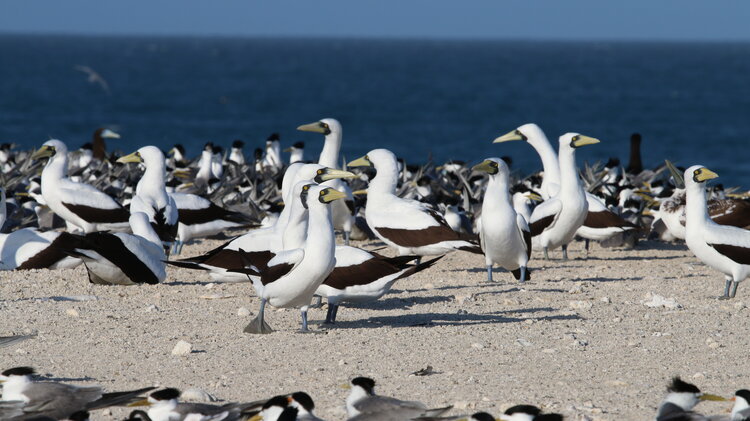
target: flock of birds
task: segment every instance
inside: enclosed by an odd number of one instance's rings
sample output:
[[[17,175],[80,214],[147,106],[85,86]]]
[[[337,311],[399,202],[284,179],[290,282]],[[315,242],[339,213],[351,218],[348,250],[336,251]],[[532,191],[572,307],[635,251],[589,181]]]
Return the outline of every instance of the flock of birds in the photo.
[[[118,406],[147,408],[132,410],[126,421],[323,421],[314,414],[315,404],[311,396],[301,391],[250,402],[235,402],[219,404],[180,402],[181,392],[173,387],[154,391],[155,387],[147,387],[135,390],[105,393],[99,386],[78,386],[52,381],[38,381],[34,379],[35,371],[30,367],[16,367],[3,371],[0,376],[3,391],[0,403],[0,419],[10,421],[87,421],[92,411]],[[419,401],[407,401],[375,394],[375,381],[367,377],[357,377],[341,387],[350,390],[345,401],[347,421],[562,421],[565,417],[556,413],[543,413],[537,406],[525,404],[509,407],[497,418],[486,412],[454,416],[445,415],[454,407],[429,408]],[[750,421],[750,390],[738,389],[730,399],[714,394],[702,393],[698,387],[675,377],[668,385],[666,395],[657,409],[655,421]],[[728,414],[704,416],[693,409],[702,401],[733,401]]]
[[[640,157],[640,135],[632,135],[630,163],[624,169],[616,159],[579,170],[575,156],[578,149],[601,141],[575,132],[561,135],[557,152],[538,125],[528,123],[497,138],[493,142],[526,141],[541,157],[543,171],[521,179],[511,169],[511,158],[488,158],[473,167],[457,161],[419,166],[409,165],[386,149],[375,149],[348,163],[338,162],[343,130],[338,120],[327,118],[297,128],[325,136],[318,163],[306,161],[302,142],[290,147],[288,164],[283,158],[278,135],[274,134],[248,160],[243,153],[244,142],[236,140],[228,152],[208,142],[197,160],[188,160],[180,144],[166,154],[156,146],[145,146],[127,155],[107,154],[105,140],[120,137],[109,129],[96,129],[92,142],[73,152],[60,140],[48,140],[35,152],[15,151],[10,144],[0,146],[0,258],[0,270],[71,268],[83,263],[91,283],[107,285],[158,284],[167,278],[167,264],[202,271],[218,282],[250,282],[260,300],[260,311],[244,330],[248,333],[269,333],[274,331],[265,319],[265,306],[301,309],[301,332],[308,332],[307,309],[327,299],[326,325],[334,325],[341,303],[378,300],[399,280],[431,267],[447,252],[464,251],[484,255],[488,281],[492,283],[494,265],[509,270],[520,283],[531,279],[530,261],[532,248],[541,248],[545,259],[558,247],[567,260],[567,245],[577,238],[585,239],[587,255],[590,240],[633,246],[643,235],[668,240],[683,239],[698,258],[725,275],[724,300],[735,296],[739,283],[750,274],[750,231],[750,204],[742,194],[718,185],[707,189],[706,182],[718,176],[700,164],[680,171],[669,162],[655,169],[643,169]],[[152,393],[148,399],[155,408],[130,419],[243,419],[245,409],[228,409],[224,418],[169,418],[179,393],[171,390]],[[205,254],[179,259],[184,244],[199,238],[223,234],[230,230],[247,230]],[[12,371],[4,373],[3,401],[29,401],[23,390],[30,385],[28,370]],[[303,404],[285,405],[261,419],[313,419]],[[361,240],[376,237],[397,255],[390,257],[350,245],[350,239]],[[534,413],[519,416],[507,413],[504,419],[545,419]],[[452,419],[422,413],[400,419]],[[687,393],[677,380],[670,386],[676,394]],[[674,398],[670,402],[688,411],[685,401]],[[362,397],[373,397],[372,387],[359,392]],[[336,231],[343,235],[343,244],[336,244]]]

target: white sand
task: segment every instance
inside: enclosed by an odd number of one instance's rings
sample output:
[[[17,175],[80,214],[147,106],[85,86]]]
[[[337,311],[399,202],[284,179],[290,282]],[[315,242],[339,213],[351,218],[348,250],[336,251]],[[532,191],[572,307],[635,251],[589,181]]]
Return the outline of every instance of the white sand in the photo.
[[[168,267],[168,281],[160,286],[108,287],[89,285],[83,266],[69,271],[0,272],[0,335],[38,332],[38,338],[0,351],[1,368],[31,365],[44,375],[78,384],[100,384],[110,391],[154,385],[182,388],[198,387],[226,401],[254,400],[303,389],[315,399],[318,415],[330,420],[345,419],[343,404],[347,392],[338,387],[356,375],[375,377],[379,394],[423,401],[434,406],[456,404],[455,414],[485,410],[498,416],[508,406],[528,402],[573,419],[651,419],[671,376],[680,375],[706,392],[728,395],[748,385],[747,340],[750,287],[741,284],[736,300],[717,301],[723,286],[723,276],[699,263],[684,246],[644,242],[635,250],[602,249],[594,245],[589,260],[581,260],[581,242],[571,245],[571,261],[543,261],[537,252],[531,264],[533,280],[520,286],[509,273],[496,273],[494,284],[485,283],[484,257],[463,253],[449,254],[434,267],[395,285],[395,290],[377,302],[339,310],[337,328],[318,334],[299,334],[299,313],[295,310],[267,311],[267,320],[278,332],[260,337],[241,333],[251,316],[238,316],[241,306],[255,314],[259,303],[249,284],[211,284],[206,273]],[[650,292],[675,300],[682,308],[647,307]],[[217,246],[216,240],[185,247],[183,256],[191,256]],[[732,403],[702,403],[697,409],[710,413],[724,412]],[[192,344],[193,352],[185,356],[172,355],[172,349],[181,339]],[[122,419],[127,411],[95,412],[93,420]],[[314,330],[325,317],[325,308],[310,311]],[[408,374],[430,365],[437,373],[420,377]],[[96,300],[64,301],[61,296],[96,296]]]

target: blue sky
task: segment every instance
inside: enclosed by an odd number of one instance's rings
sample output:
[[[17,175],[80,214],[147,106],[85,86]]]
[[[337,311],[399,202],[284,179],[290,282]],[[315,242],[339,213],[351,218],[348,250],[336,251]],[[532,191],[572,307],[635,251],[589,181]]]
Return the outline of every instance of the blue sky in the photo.
[[[610,39],[633,40],[735,40],[750,41],[750,0],[631,0],[627,1],[583,0],[382,0],[373,1],[353,0],[126,0],[120,1],[98,0],[23,0],[0,2],[0,32],[27,33],[124,34],[263,36],[323,36],[520,39]]]

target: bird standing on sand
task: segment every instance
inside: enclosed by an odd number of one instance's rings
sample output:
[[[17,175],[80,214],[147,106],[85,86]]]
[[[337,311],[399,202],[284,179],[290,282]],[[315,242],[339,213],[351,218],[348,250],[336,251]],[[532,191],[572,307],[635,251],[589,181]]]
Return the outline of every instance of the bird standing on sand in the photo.
[[[373,166],[377,172],[376,176],[371,180],[367,192],[367,203],[365,213],[367,224],[380,239],[398,251],[400,255],[416,255],[420,256],[444,254],[456,250],[464,250],[479,254],[481,250],[474,236],[460,234],[451,229],[441,214],[427,204],[413,200],[402,199],[395,194],[398,181],[398,163],[394,154],[387,149],[374,149],[365,156],[349,163],[348,167]]]
[[[529,223],[532,237],[539,236],[540,244],[544,252],[545,259],[548,259],[548,251],[562,245],[563,259],[567,259],[567,245],[574,237],[586,218],[588,210],[588,204],[585,193],[579,179],[575,159],[575,152],[578,147],[599,143],[597,139],[575,133],[567,133],[559,137],[559,152],[558,156],[560,175],[558,192],[552,197],[536,207],[533,212]],[[548,185],[547,192],[556,189]]]
[[[538,153],[542,161],[544,172],[540,193],[545,200],[557,195],[561,187],[561,159],[555,152],[543,131],[535,123],[528,123],[496,139],[493,143],[499,143],[508,141],[521,140],[528,142]],[[605,240],[619,233],[637,228],[638,227],[608,209],[602,199],[584,191],[588,206],[584,221],[575,233],[585,239],[585,246],[587,253],[590,240],[600,241]],[[567,255],[565,246],[562,252]]]
[[[130,204],[130,213],[142,212],[147,215],[148,219],[157,235],[164,245],[165,250],[169,250],[177,235],[178,221],[178,209],[173,199],[167,192],[165,186],[166,173],[165,168],[165,158],[161,150],[154,146],[145,146],[130,154],[119,158],[116,162],[123,163],[137,163],[145,165],[145,171],[137,184],[135,192]]]
[[[105,230],[128,231],[129,212],[111,197],[88,184],[74,182],[67,177],[67,168],[68,164],[67,149],[64,143],[58,140],[49,140],[31,156],[31,159],[50,158],[42,171],[42,195],[46,203],[52,211],[70,224],[80,228],[86,233]]]
[[[529,279],[527,268],[531,252],[531,233],[526,220],[520,215],[515,212],[509,192],[509,168],[503,160],[498,158],[489,158],[473,167],[474,171],[489,173],[489,181],[486,188],[482,205],[480,239],[487,266],[488,282],[492,282],[492,268],[495,263],[506,269],[511,271],[516,279],[523,282]]]
[[[686,244],[696,257],[709,266],[725,274],[726,283],[724,293],[719,299],[727,299],[735,297],[739,283],[750,276],[750,231],[731,226],[720,225],[711,220],[708,214],[705,189],[705,182],[718,177],[716,173],[700,165],[696,165],[687,169],[684,174],[687,195],[686,212]]]
[[[245,329],[245,333],[269,333],[273,330],[264,322],[264,310],[266,303],[276,307],[290,308],[295,307],[301,308],[301,332],[308,332],[307,309],[316,290],[335,267],[335,242],[328,204],[335,200],[345,198],[344,194],[332,188],[311,184],[302,191],[302,204],[308,208],[308,219],[306,239],[303,247],[279,252],[268,264],[268,269],[261,273],[260,283],[253,283],[257,294],[261,299],[261,306],[258,315]]]

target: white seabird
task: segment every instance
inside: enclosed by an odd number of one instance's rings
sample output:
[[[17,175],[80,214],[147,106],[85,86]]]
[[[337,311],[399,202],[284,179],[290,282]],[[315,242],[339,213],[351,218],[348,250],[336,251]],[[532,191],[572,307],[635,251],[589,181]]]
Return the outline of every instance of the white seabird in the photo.
[[[64,143],[58,140],[49,140],[38,150],[32,155],[31,159],[49,158],[42,173],[42,195],[48,207],[67,222],[80,228],[86,233],[105,230],[128,231],[128,226],[129,212],[111,197],[90,185],[71,181],[66,175],[68,163],[67,148]]]
[[[339,157],[342,140],[342,126],[336,119],[330,118],[326,118],[316,122],[303,125],[296,129],[302,131],[321,133],[325,136],[324,145],[317,163],[330,168],[339,169]],[[331,205],[334,228],[343,231],[345,243],[348,246],[352,228],[355,224],[354,203],[352,192],[347,183],[341,179],[327,181],[324,185],[334,188],[348,195],[344,200],[335,202]]]
[[[489,158],[472,168],[476,171],[489,173],[489,181],[485,190],[482,204],[480,240],[485,257],[487,269],[488,282],[492,282],[492,268],[494,263],[512,272],[515,278],[523,282],[529,279],[527,267],[531,252],[531,233],[527,222],[522,215],[516,213],[509,194],[509,179],[510,171],[507,165],[501,158]]]
[[[427,204],[413,200],[402,199],[395,194],[398,180],[398,163],[394,154],[387,149],[374,149],[365,156],[349,163],[348,167],[365,166],[374,166],[377,172],[376,176],[371,180],[367,192],[367,203],[365,211],[366,221],[375,234],[388,245],[398,250],[400,255],[416,255],[421,256],[443,254],[457,249],[480,254],[481,249],[473,236],[460,234],[451,229],[441,214]]]
[[[257,294],[261,299],[261,305],[258,316],[243,330],[248,333],[269,333],[273,330],[264,322],[264,310],[266,302],[275,307],[293,308],[300,307],[302,320],[301,331],[307,333],[307,309],[316,290],[335,267],[335,242],[328,204],[333,201],[347,196],[333,188],[310,184],[302,192],[302,202],[308,209],[308,217],[307,232],[304,247],[280,252],[268,263],[268,269],[262,272],[260,282],[253,282]]]
[[[160,149],[154,146],[145,146],[130,154],[119,158],[116,162],[123,163],[137,163],[145,165],[145,171],[137,184],[135,193],[130,204],[130,214],[141,212],[147,215],[150,223],[167,250],[175,239],[178,227],[178,209],[173,198],[167,192],[165,186],[166,171],[165,166],[165,158]]]
[[[711,220],[708,215],[705,188],[705,181],[719,177],[716,173],[700,165],[696,165],[687,169],[684,174],[687,195],[685,237],[688,248],[705,264],[725,274],[726,283],[724,293],[720,298],[725,299],[734,298],[739,283],[750,276],[750,231],[731,226],[720,225]]]
[[[90,283],[108,285],[114,284],[123,285],[132,285],[144,283],[151,284],[156,284],[163,281],[166,277],[165,265],[164,261],[166,257],[159,238],[153,230],[145,213],[138,212],[130,215],[130,224],[134,234],[120,233],[96,232],[87,234],[81,238],[80,243],[67,252],[83,260],[88,272]]]
[[[544,172],[540,193],[545,200],[555,196],[560,189],[561,177],[559,159],[546,136],[539,126],[533,123],[529,123],[519,127],[515,130],[495,139],[494,143],[518,140],[526,141],[536,150],[542,161]],[[624,231],[635,229],[638,227],[622,218],[608,209],[602,200],[592,194],[585,192],[585,197],[588,204],[588,209],[583,223],[575,233],[586,240],[586,250],[590,240],[602,241]],[[566,255],[566,249],[562,249]]]
[[[221,405],[198,403],[179,402],[180,391],[173,388],[167,388],[152,393],[145,399],[130,404],[129,406],[148,406],[147,414],[151,421],[216,421],[245,419],[244,412],[254,408],[260,408],[263,402],[237,403],[229,403]]]
[[[560,184],[558,193],[535,208],[529,222],[532,237],[539,236],[540,244],[544,251],[545,259],[548,259],[548,251],[562,245],[563,251],[563,258],[567,260],[567,244],[571,241],[586,218],[588,207],[586,196],[578,176],[575,159],[575,150],[579,147],[599,143],[599,140],[576,133],[567,133],[559,137],[560,146],[559,151]],[[504,141],[511,134],[498,138]]]

